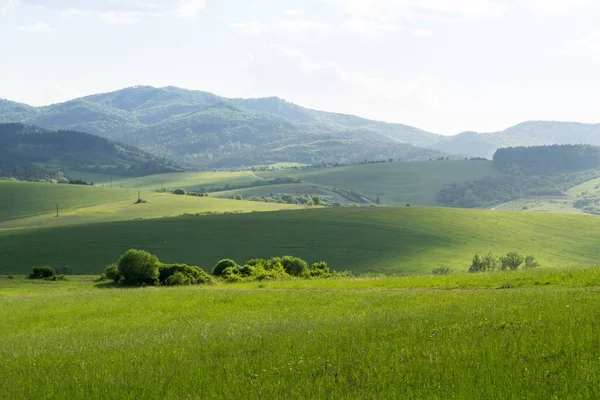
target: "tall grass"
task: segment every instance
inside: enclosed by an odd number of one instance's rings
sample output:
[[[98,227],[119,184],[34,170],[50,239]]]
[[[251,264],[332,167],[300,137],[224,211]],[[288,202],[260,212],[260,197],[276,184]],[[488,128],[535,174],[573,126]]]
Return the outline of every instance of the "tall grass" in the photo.
[[[492,289],[436,290],[426,289],[383,290],[407,278],[373,278],[358,280],[322,281],[333,287],[319,287],[317,280],[306,287],[293,286],[295,282],[269,283],[263,288],[226,285],[204,288],[94,289],[88,281],[59,283],[73,290],[31,292],[4,297],[0,289],[0,373],[4,380],[0,388],[0,398],[59,398],[82,399],[136,398],[153,399],[176,398],[476,398],[496,399],[517,398],[598,398],[600,394],[600,293],[597,286],[579,288],[560,283],[502,290]],[[22,280],[0,279],[0,287],[26,285]],[[440,283],[453,277],[436,277]],[[591,282],[580,277],[585,286]]]

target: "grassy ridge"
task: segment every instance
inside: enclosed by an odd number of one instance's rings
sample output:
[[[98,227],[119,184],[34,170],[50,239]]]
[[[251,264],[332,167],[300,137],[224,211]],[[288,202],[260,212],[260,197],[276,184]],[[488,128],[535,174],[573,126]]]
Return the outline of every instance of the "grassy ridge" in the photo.
[[[349,269],[355,272],[395,273],[399,274],[428,272],[441,265],[461,270],[467,269],[474,253],[491,251],[501,254],[511,251],[532,254],[546,267],[597,264],[597,244],[600,237],[600,227],[595,217],[588,216],[406,207],[396,208],[365,208],[323,209],[196,217],[184,217],[36,229],[0,230],[0,273],[26,273],[32,266],[48,264],[57,267],[68,267],[77,273],[99,273],[106,264],[114,262],[117,256],[133,246],[156,253],[164,262],[183,262],[210,268],[221,258],[230,257],[242,262],[250,258],[289,254],[299,256],[312,262],[326,259],[335,270]]]
[[[248,289],[218,285],[214,287],[89,290],[80,293],[73,282],[60,282],[75,291],[48,291],[3,297],[0,288],[0,342],[0,373],[8,384],[0,386],[0,398],[66,398],[77,399],[140,398],[154,399],[173,398],[499,398],[563,398],[596,399],[600,393],[600,352],[596,325],[600,315],[600,299],[597,288],[568,288],[557,286],[503,290],[375,290],[367,286],[354,290],[300,289]],[[337,286],[352,281],[333,281]]]
[[[137,192],[107,188],[73,185],[65,185],[23,182],[0,181],[0,221],[50,213],[55,212],[57,203],[61,210],[67,210],[130,199],[137,200]]]

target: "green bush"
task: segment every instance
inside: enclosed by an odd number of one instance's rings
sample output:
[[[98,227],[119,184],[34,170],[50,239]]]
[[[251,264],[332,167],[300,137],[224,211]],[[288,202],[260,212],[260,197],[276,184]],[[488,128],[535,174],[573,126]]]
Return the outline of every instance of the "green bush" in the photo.
[[[113,264],[106,267],[105,270],[104,274],[105,278],[111,280],[115,282],[118,282],[123,278],[116,264]]]
[[[215,276],[221,276],[223,272],[226,268],[233,267],[231,268],[236,267],[238,266],[236,262],[230,259],[224,259],[220,261],[213,267],[212,274]]]
[[[253,275],[255,271],[256,267],[252,266],[246,264],[246,265],[239,267],[239,274],[244,277],[249,277]]]
[[[313,264],[310,269],[310,273],[309,273],[311,277],[326,278],[330,276],[330,270],[327,263],[323,261],[321,261]]]
[[[452,271],[450,268],[446,267],[439,267],[432,270],[432,275],[449,275],[453,272]]]
[[[525,269],[531,269],[539,267],[539,263],[537,262],[533,256],[529,255],[530,256],[526,256],[525,259],[523,267]]]
[[[276,261],[274,262],[270,262],[267,264],[268,268],[266,266],[260,265],[256,267],[253,276],[253,278],[260,281],[265,280],[271,280],[283,278],[289,278],[290,276],[285,270],[281,262]]]
[[[43,266],[41,267],[34,267],[31,274],[29,275],[29,279],[46,279],[51,278],[56,276],[56,272],[52,267],[48,266]]]
[[[525,260],[523,256],[516,252],[510,252],[505,256],[500,258],[501,268],[503,270],[517,270],[519,266],[521,266]]]
[[[136,286],[149,285],[159,285],[159,269],[160,263],[157,257],[145,251],[141,250],[131,249],[126,252],[118,261],[118,271],[123,276],[123,280],[125,284]]]
[[[186,275],[183,273],[178,271],[171,275],[165,280],[164,284],[167,286],[184,286],[191,285],[192,283],[191,279]]]
[[[305,275],[309,273],[309,268],[307,262],[298,257],[288,256],[283,256],[281,259],[281,263],[283,266],[286,273],[292,276],[301,276]]]
[[[187,195],[187,191],[184,189],[177,189],[173,191],[173,194],[178,195]]]
[[[159,280],[161,284],[168,285],[167,280],[177,273],[184,275],[190,282],[190,284],[208,284],[212,283],[212,277],[199,267],[182,264],[162,264],[159,268]]]

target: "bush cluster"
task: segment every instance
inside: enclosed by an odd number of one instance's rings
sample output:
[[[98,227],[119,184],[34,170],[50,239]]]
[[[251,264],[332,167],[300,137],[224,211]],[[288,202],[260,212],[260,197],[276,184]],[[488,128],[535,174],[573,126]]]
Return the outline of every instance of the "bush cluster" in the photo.
[[[44,266],[40,267],[34,267],[31,274],[27,277],[30,279],[50,279],[56,276],[56,272],[53,267],[47,266]]]
[[[130,249],[119,260],[117,264],[113,264],[106,267],[105,271],[101,278],[112,280],[117,283],[121,283],[131,286],[144,286],[149,285],[154,286],[163,285],[168,286],[185,285],[208,284],[212,283],[212,277],[199,267],[182,264],[162,264],[156,256],[142,250]]]
[[[326,262],[322,261],[310,265],[304,260],[300,258],[288,255],[281,257],[276,257],[269,259],[254,258],[249,260],[243,265],[239,265],[234,261],[230,259],[225,259],[218,262],[212,270],[213,275],[223,278],[227,282],[254,281],[271,280],[285,278],[298,277],[307,279],[314,278],[328,278],[338,276],[347,275],[348,273],[332,272]]]
[[[523,256],[516,252],[508,252],[505,256],[499,257],[494,256],[490,251],[485,256],[475,255],[470,266],[469,271],[471,273],[475,273],[499,270],[506,271],[514,271],[522,267],[522,269],[532,269],[538,267],[539,264],[532,255]]]

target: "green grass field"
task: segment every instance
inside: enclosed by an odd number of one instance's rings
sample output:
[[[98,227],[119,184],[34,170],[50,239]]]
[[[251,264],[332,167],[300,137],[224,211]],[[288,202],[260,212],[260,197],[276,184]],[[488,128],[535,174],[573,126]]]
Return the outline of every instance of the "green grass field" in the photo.
[[[382,202],[393,205],[403,205],[407,204],[430,206],[438,205],[436,197],[439,190],[444,186],[451,183],[477,179],[498,174],[491,162],[457,161],[433,161],[429,162],[404,162],[358,165],[330,168],[314,168],[295,170],[285,170],[258,172],[246,171],[228,172],[224,171],[216,172],[176,173],[114,181],[112,185],[127,188],[156,190],[162,187],[168,189],[185,188],[190,190],[221,188],[227,185],[248,185],[259,180],[269,180],[281,177],[293,177],[302,180],[302,184],[269,186],[265,187],[235,190],[213,194],[217,197],[226,197],[232,194],[240,194],[246,197],[267,195],[271,193],[299,193],[320,194],[324,193],[337,197],[329,190],[333,188],[352,190],[374,199],[379,196]]]
[[[62,268],[68,267],[75,273],[96,274],[129,248],[141,248],[156,254],[165,262],[184,262],[209,269],[220,259],[230,257],[242,262],[253,257],[269,257],[286,254],[296,255],[312,262],[324,260],[337,270],[349,270],[359,273],[407,274],[428,272],[439,266],[447,266],[459,270],[467,269],[474,253],[492,251],[498,255],[513,251],[534,255],[546,267],[596,264],[600,225],[595,217],[591,216],[409,207],[391,208],[370,208],[316,209],[262,213],[172,218],[40,228],[0,230],[0,273],[27,273],[33,266],[46,265]]]
[[[51,214],[56,212],[57,203],[61,210],[68,210],[130,199],[137,200],[137,191],[129,191],[98,187],[85,186],[22,182],[0,181],[0,221],[26,217],[43,214]]]
[[[0,371],[4,384],[0,385],[0,399],[50,398],[89,399],[130,398],[159,399],[202,398],[370,399],[393,398],[446,399],[450,398],[505,399],[597,399],[600,395],[600,346],[597,323],[600,318],[599,269],[584,270],[501,273],[480,276],[387,278],[313,281],[295,281],[172,288],[119,289],[84,278],[63,282],[38,282],[0,277],[0,361]],[[469,289],[449,290],[457,279],[467,281]],[[513,287],[505,282],[521,282]]]

